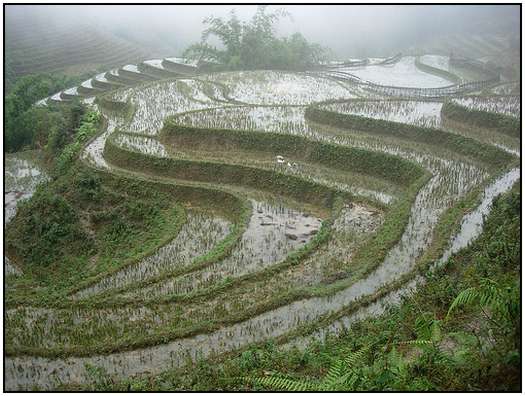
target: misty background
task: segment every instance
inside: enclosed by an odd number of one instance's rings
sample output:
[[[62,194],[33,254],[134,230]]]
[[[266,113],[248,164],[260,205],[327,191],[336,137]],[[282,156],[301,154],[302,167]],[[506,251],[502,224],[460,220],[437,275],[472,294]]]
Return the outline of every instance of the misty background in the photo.
[[[247,20],[255,13],[257,5],[167,5],[149,6],[127,5],[6,5],[5,10],[5,33],[7,69],[16,75],[21,75],[32,69],[67,69],[82,63],[86,66],[107,65],[138,61],[155,57],[179,56],[187,46],[199,40],[203,27],[202,20],[209,15],[227,17],[230,10],[235,9],[240,19]],[[433,52],[442,54],[455,49],[447,46],[462,36],[496,35],[504,47],[515,48],[519,58],[520,18],[520,5],[365,5],[301,5],[281,6],[268,6],[269,10],[284,9],[290,13],[291,18],[284,18],[278,23],[277,32],[283,35],[300,32],[308,39],[331,49],[334,58],[385,57],[398,52],[409,53]],[[488,54],[476,53],[476,48],[467,48],[469,56],[480,57]],[[62,59],[56,66],[53,59]]]

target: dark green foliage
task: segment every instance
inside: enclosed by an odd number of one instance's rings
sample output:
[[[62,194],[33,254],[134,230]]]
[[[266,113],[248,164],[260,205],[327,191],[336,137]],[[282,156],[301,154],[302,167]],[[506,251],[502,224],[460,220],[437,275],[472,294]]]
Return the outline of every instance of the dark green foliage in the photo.
[[[256,13],[249,22],[241,22],[232,9],[228,21],[222,18],[210,16],[203,21],[208,27],[203,31],[201,42],[190,46],[185,52],[185,56],[193,59],[216,62],[231,70],[274,69],[302,69],[317,65],[324,58],[325,50],[317,44],[309,43],[300,33],[296,33],[289,37],[280,38],[275,35],[274,25],[279,19],[287,14],[281,10],[270,13],[266,13],[266,6],[259,6]],[[209,44],[208,39],[214,35],[223,45],[224,49],[219,49]]]
[[[38,190],[30,200],[20,203],[16,217],[6,234],[7,249],[16,252],[17,256],[23,258],[27,266],[34,267],[46,267],[63,255],[71,254],[82,255],[87,253],[93,246],[93,240],[82,230],[79,215],[68,201],[61,196],[50,191],[44,187]]]
[[[104,156],[116,165],[143,172],[172,177],[185,180],[230,184],[234,184],[256,188],[279,194],[286,195],[298,200],[326,207],[330,207],[338,192],[334,189],[329,188],[301,178],[270,170],[253,167],[214,162],[167,158],[161,158],[123,149],[115,144],[112,138],[108,138],[104,150]]]
[[[520,120],[511,116],[485,111],[470,109],[451,102],[445,102],[442,108],[442,115],[444,117],[470,125],[482,128],[492,129],[496,132],[504,134],[513,137],[520,137],[521,135]]]
[[[94,137],[98,130],[100,121],[100,113],[92,111],[83,115],[80,122],[80,126],[76,129],[71,143],[66,146],[60,153],[55,163],[55,167],[54,171],[56,175],[60,175],[66,172],[76,159],[84,145],[88,140],[89,138]]]
[[[16,215],[6,228],[6,246],[11,255],[18,260],[28,276],[32,275],[52,288],[52,290],[28,290],[45,294],[48,301],[44,302],[38,299],[38,304],[49,303],[53,297],[60,300],[67,289],[92,280],[87,261],[92,259],[91,267],[96,263],[96,268],[90,268],[98,276],[106,276],[108,268],[125,265],[142,257],[144,250],[150,251],[170,239],[182,224],[183,211],[168,199],[168,195],[151,189],[138,193],[121,184],[120,190],[113,190],[113,182],[90,170],[74,165],[71,169],[39,188],[36,194],[21,205]]]
[[[470,158],[495,167],[495,168],[502,169],[509,165],[514,159],[512,155],[496,147],[487,144],[481,143],[473,139],[456,134],[437,129],[424,127],[370,118],[349,114],[343,114],[317,108],[313,107],[309,107],[306,111],[305,118],[312,121],[319,122],[342,128],[351,129],[384,136],[392,136],[411,141],[445,148],[451,151]]]
[[[259,152],[268,152],[276,154],[289,155],[337,169],[363,173],[367,175],[391,180],[405,186],[410,184],[423,174],[423,170],[412,163],[396,156],[362,149],[308,140],[300,136],[278,133],[221,129],[207,129],[178,125],[175,118],[167,121],[161,133],[168,141],[172,139],[185,145],[194,146],[202,145],[224,147],[232,147],[243,150],[255,150]]]
[[[56,120],[57,114],[50,114],[49,112],[55,113],[58,109],[38,108],[32,107],[37,101],[81,80],[82,76],[74,79],[68,78],[64,76],[40,74],[24,76],[18,79],[5,98],[5,118],[4,122],[5,150],[11,152],[17,151],[27,146],[34,148],[43,147],[53,125],[61,129],[64,125],[70,129],[78,128],[78,121],[81,115],[78,106],[71,112],[76,114],[70,124],[62,120]]]
[[[79,199],[92,203],[96,203],[100,201],[100,197],[102,194],[102,180],[98,174],[89,171],[83,168],[78,174],[74,181],[75,185],[75,189],[74,189],[77,193]]]

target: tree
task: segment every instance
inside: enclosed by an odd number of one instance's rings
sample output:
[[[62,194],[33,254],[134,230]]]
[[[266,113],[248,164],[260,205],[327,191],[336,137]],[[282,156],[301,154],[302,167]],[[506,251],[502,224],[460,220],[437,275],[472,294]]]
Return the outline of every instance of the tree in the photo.
[[[275,36],[275,24],[281,18],[289,15],[286,11],[280,10],[268,13],[265,6],[259,6],[255,14],[249,22],[241,22],[233,9],[230,13],[228,20],[211,16],[204,19],[203,23],[208,26],[202,33],[201,42],[192,45],[185,51],[184,56],[194,60],[218,63],[224,68],[232,70],[247,69],[304,69],[317,64],[324,58],[327,51],[317,44],[310,43],[299,33],[295,33],[291,37],[279,38]],[[209,43],[210,37],[216,37],[222,44],[222,48],[217,48]]]
[[[50,113],[61,113],[67,120],[66,125],[70,124],[69,131],[78,127],[85,110],[80,103],[73,103],[70,109],[63,110],[53,106],[39,107],[34,106],[35,102],[61,90],[66,86],[70,86],[83,78],[82,76],[73,78],[57,75],[40,74],[38,75],[30,75],[19,78],[11,88],[4,101],[5,117],[4,126],[5,150],[10,152],[17,151],[25,147],[40,148],[45,144],[52,125],[63,125],[61,124],[53,124],[52,120],[58,122],[59,116]]]

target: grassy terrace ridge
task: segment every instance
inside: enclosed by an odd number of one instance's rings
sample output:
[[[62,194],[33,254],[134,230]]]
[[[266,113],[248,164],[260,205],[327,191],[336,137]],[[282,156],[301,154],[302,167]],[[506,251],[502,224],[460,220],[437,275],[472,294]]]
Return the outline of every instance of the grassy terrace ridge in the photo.
[[[169,200],[177,203],[179,209],[175,217],[169,216],[165,219],[168,231],[155,238],[154,244],[143,244],[139,246],[145,249],[142,253],[134,254],[128,260],[124,260],[116,266],[89,276],[83,273],[83,278],[70,284],[66,284],[66,288],[58,291],[57,297],[52,300],[23,297],[5,300],[8,306],[17,306],[21,304],[29,304],[33,306],[69,306],[74,305],[75,301],[67,301],[63,299],[64,293],[72,294],[79,290],[89,286],[104,278],[138,262],[143,258],[148,256],[173,239],[177,234],[185,220],[183,206],[190,206],[194,209],[204,208],[211,209],[219,215],[232,220],[233,227],[229,235],[208,255],[202,256],[196,259],[191,269],[196,269],[227,254],[235,244],[244,230],[247,214],[250,207],[249,203],[237,196],[227,192],[215,189],[204,188],[196,186],[170,185],[144,180],[137,181],[95,170],[96,177],[105,185],[116,191],[123,191],[127,192],[126,198],[142,199],[152,191],[156,191]],[[146,190],[142,189],[145,184],[148,188]]]
[[[369,118],[350,114],[343,114],[315,107],[309,107],[305,114],[305,118],[312,121],[331,125],[339,128],[355,130],[385,136],[394,136],[398,138],[436,146],[441,146],[451,151],[501,170],[506,168],[511,163],[515,161],[515,157],[498,148],[467,137],[433,128],[428,128],[395,122]]]
[[[379,254],[386,253],[388,245],[384,243],[391,237],[391,243],[394,243],[398,239],[400,235],[394,235],[396,232],[401,233],[404,227],[403,222],[396,221],[397,226],[395,227],[389,226],[385,227],[385,231],[374,240],[368,247],[373,247],[376,252],[377,254],[378,250],[374,248],[381,244],[383,250],[379,248]],[[393,217],[397,220],[399,220],[399,216],[408,216],[411,199],[401,202],[393,212]],[[326,236],[326,232],[320,232],[316,240],[322,241]],[[292,256],[288,265],[294,262],[299,257],[300,259],[300,253],[299,256],[294,257]],[[274,303],[282,304],[288,300],[278,299]],[[365,252],[364,258],[369,259],[369,258]],[[296,298],[301,296],[301,294],[293,296]],[[415,184],[421,185],[422,180]],[[414,194],[417,192],[418,188],[416,188],[413,193]],[[244,317],[250,317],[246,312]],[[273,272],[269,270],[267,276]],[[240,279],[239,282],[245,281],[244,279]],[[274,268],[273,271],[274,271],[279,268]],[[238,318],[234,320],[239,320],[242,318]],[[424,181],[428,178],[425,176]],[[309,296],[307,294],[302,296]],[[112,146],[110,145],[106,147]]]
[[[442,111],[442,116],[446,119],[462,123],[467,125],[479,127],[492,130],[496,133],[501,133],[513,137],[521,138],[521,123],[519,119],[508,115],[473,109],[468,108],[452,102],[446,101],[443,106]]]
[[[117,190],[129,188],[135,191],[144,187],[167,194],[169,198],[183,207],[190,207],[194,210],[201,208],[209,210],[232,221],[232,227],[227,237],[208,254],[197,258],[191,267],[183,269],[180,273],[188,272],[205,265],[210,261],[226,254],[236,243],[245,228],[248,213],[251,206],[247,201],[238,196],[219,190],[206,189],[195,186],[169,185],[143,180],[139,182],[98,171],[102,179],[114,185]],[[137,263],[141,258],[130,261],[110,272],[103,273],[96,277],[79,284],[68,292],[72,294],[95,283],[100,280],[129,266]],[[157,245],[149,254],[156,250],[163,245]],[[153,282],[159,278],[152,278],[147,282]],[[174,239],[172,235],[165,243]],[[128,288],[139,286],[136,284],[132,284]]]
[[[62,259],[66,264],[50,264],[42,268],[28,263],[32,256],[25,257],[23,267],[25,272],[23,278],[14,280],[15,284],[28,282],[40,284],[41,288],[13,288],[6,298],[6,306],[36,303],[43,306],[51,305],[63,300],[68,290],[89,281],[113,272],[119,268],[149,255],[160,246],[170,241],[178,232],[185,220],[184,210],[179,206],[160,202],[147,193],[137,194],[136,185],[120,186],[116,189],[96,176],[89,175],[76,167],[66,176],[50,182],[39,189],[34,198],[21,207],[6,232],[7,252],[14,251],[13,257],[21,259],[20,255],[28,256],[24,250],[17,247],[22,243],[28,244],[33,249],[44,249],[42,243],[54,236],[43,228],[41,240],[33,240],[18,235],[37,220],[27,215],[24,210],[40,213],[39,202],[56,202],[72,214],[72,225],[84,234],[84,243],[91,247],[92,252],[86,251],[78,260],[72,257],[75,245],[64,245],[64,255]],[[128,235],[121,238],[115,238],[115,228],[108,221],[116,216],[120,219],[114,224],[128,228]],[[87,202],[88,198],[105,201],[105,211],[100,211],[96,204],[92,205]],[[149,213],[149,218],[138,225],[138,212]],[[90,256],[96,259],[89,265],[85,266]],[[65,223],[54,226],[69,226]],[[129,199],[130,195],[134,196],[133,200]]]
[[[322,288],[314,287],[274,298],[274,302],[253,310],[247,310],[233,317],[226,317],[219,321],[208,321],[200,326],[193,327],[183,333],[171,330],[169,336],[166,332],[124,342],[124,344],[110,345],[105,344],[94,350],[79,349],[75,347],[57,350],[50,349],[38,350],[31,348],[22,348],[17,350],[15,355],[33,355],[49,357],[67,356],[88,356],[92,354],[103,354],[157,345],[160,340],[164,342],[178,338],[194,336],[216,330],[223,326],[240,322],[267,310],[272,309],[298,299],[319,296],[324,296],[332,294],[349,286],[349,280],[347,279]],[[424,274],[432,263],[436,260],[447,246],[451,232],[457,230],[464,214],[475,207],[478,202],[480,189],[476,189],[443,215],[434,234],[433,242],[428,251],[418,260],[418,264],[412,271],[393,283],[383,287],[375,294],[363,298],[337,312],[323,316],[318,321],[301,326],[289,333],[276,339],[277,343],[287,342],[297,336],[305,336],[316,330],[320,326],[327,325],[338,318],[353,312],[358,308],[369,304],[393,290],[401,286],[418,274]],[[227,284],[213,291],[215,293],[224,293],[223,287],[235,286]],[[370,249],[370,253],[377,255],[377,249]],[[11,356],[13,352],[6,350],[7,355]],[[263,343],[254,345],[261,347]],[[404,224],[400,229],[404,229]]]
[[[187,159],[179,159],[168,157],[159,157],[127,149],[115,143],[111,136],[106,143],[104,155],[111,163],[120,167],[182,180],[189,180],[201,182],[216,182],[223,184],[243,185],[257,189],[261,188],[270,192],[287,196],[300,201],[329,208],[337,195],[343,194],[358,202],[370,202],[369,198],[359,197],[304,179],[299,176],[289,175],[273,170],[242,165]],[[412,180],[412,184],[425,173],[419,168],[419,172]],[[238,182],[231,183],[231,179]]]
[[[167,120],[163,129],[160,133],[160,139],[169,144],[173,139],[184,145],[194,146],[205,140],[209,145],[232,147],[248,150],[278,153],[286,155],[296,155],[308,162],[318,163],[328,167],[341,170],[350,170],[381,178],[389,179],[401,185],[408,185],[423,174],[423,170],[408,161],[395,156],[352,147],[314,141],[303,137],[275,132],[265,132],[193,127],[179,124],[175,116]]]
[[[402,229],[402,228],[401,227],[401,229]]]

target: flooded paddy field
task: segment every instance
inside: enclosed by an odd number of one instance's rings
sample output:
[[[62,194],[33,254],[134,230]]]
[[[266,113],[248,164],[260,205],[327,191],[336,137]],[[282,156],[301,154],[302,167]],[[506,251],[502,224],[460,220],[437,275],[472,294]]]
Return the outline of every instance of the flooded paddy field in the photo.
[[[323,106],[323,108],[340,113],[357,115],[364,117],[403,123],[420,126],[438,128],[441,124],[441,112],[442,102],[416,101],[391,101],[360,101],[337,103]]]
[[[116,288],[122,288],[151,279],[171,270],[183,268],[188,265],[196,258],[207,253],[222,239],[227,235],[230,226],[229,222],[223,219],[211,216],[202,212],[187,212],[186,220],[176,237],[166,245],[161,248],[154,254],[146,258],[135,265],[127,267],[111,276],[105,278],[94,285],[80,291],[71,297],[75,299],[83,298]]]
[[[230,97],[238,101],[249,104],[270,105],[304,105],[331,99],[344,99],[356,97],[353,93],[342,85],[328,79],[293,73],[269,71],[250,71],[246,72],[217,74],[209,77],[211,81],[218,81],[228,86],[230,91]]]
[[[488,96],[489,97],[466,97],[453,99],[453,102],[469,109],[485,111],[507,115],[518,118],[520,117],[521,109],[521,98],[518,96],[496,96],[492,97]]]
[[[285,345],[305,345],[328,334],[344,331],[352,322],[383,313],[385,304],[395,304],[420,285],[419,267],[437,265],[478,236],[493,199],[520,178],[517,157],[502,155],[497,165],[448,145],[414,141],[391,134],[374,134],[355,127],[337,126],[307,117],[310,106],[337,114],[442,129],[441,102],[363,99],[364,92],[328,78],[314,77],[301,73],[251,71],[205,74],[192,78],[171,79],[137,84],[103,94],[109,100],[132,106],[130,114],[99,106],[107,127],[82,150],[81,166],[119,178],[146,180],[152,183],[241,194],[247,206],[234,220],[184,203],[185,221],[169,241],[139,261],[119,269],[69,294],[69,300],[53,305],[31,300],[6,307],[6,388],[10,390],[53,389],[59,384],[84,384],[92,382],[87,365],[98,366],[119,381],[143,373],[157,374],[208,357],[214,357],[272,339]],[[207,144],[196,146],[164,135],[167,122],[179,127],[205,130],[207,134],[244,132],[299,137],[312,146],[324,144],[357,149],[364,155],[387,155],[399,161],[399,170],[392,168],[378,175],[307,161],[307,154],[290,148],[289,153]],[[204,182],[143,168],[132,161],[116,163],[104,150],[110,142],[141,161],[161,161],[169,169],[170,160],[188,160],[200,167],[209,162],[268,175],[265,185],[255,186],[245,179],[214,183],[212,172]],[[378,84],[428,88],[449,85],[448,81],[415,68],[415,57],[405,57],[391,66],[373,64],[344,71]],[[14,201],[18,192],[29,193],[45,176],[22,159],[7,158],[6,193]],[[519,114],[519,100],[487,100],[471,97],[457,100],[462,106],[508,114]],[[446,241],[435,240],[444,215],[473,193],[478,201],[459,214],[448,228]],[[293,201],[285,194],[306,181],[327,198],[314,204],[296,192]],[[420,60],[447,71],[448,57],[428,55]],[[461,134],[494,149],[490,130],[485,135]],[[401,178],[410,165],[420,172],[418,178]],[[318,324],[318,328],[307,336],[297,336],[299,330]],[[119,70],[141,74],[136,66],[128,65]],[[286,178],[281,190],[271,189],[279,178]],[[163,70],[162,58],[146,63]],[[17,273],[8,264],[5,273]],[[317,104],[331,99],[341,102]]]
[[[424,55],[420,57],[420,61],[425,64],[445,71],[449,71],[450,66],[449,65],[449,58],[448,56],[436,55]]]
[[[438,76],[424,72],[418,69],[415,64],[416,57],[411,56],[407,56],[392,65],[375,65],[360,67],[351,67],[339,68],[336,70],[346,72],[357,77],[364,81],[368,81],[372,83],[383,85],[418,88],[435,88],[450,85],[450,81]]]

